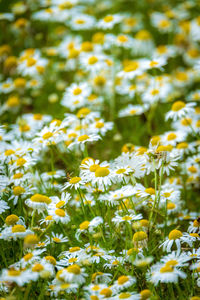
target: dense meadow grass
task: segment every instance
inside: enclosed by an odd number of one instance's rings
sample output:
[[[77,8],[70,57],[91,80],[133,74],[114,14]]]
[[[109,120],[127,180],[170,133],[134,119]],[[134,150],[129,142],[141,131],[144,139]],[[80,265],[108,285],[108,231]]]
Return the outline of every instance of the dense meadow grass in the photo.
[[[200,300],[200,105],[200,7],[198,1],[126,0],[40,0],[13,1],[1,0],[0,5],[0,261],[0,300],[36,299],[113,300],[123,299],[138,300]]]

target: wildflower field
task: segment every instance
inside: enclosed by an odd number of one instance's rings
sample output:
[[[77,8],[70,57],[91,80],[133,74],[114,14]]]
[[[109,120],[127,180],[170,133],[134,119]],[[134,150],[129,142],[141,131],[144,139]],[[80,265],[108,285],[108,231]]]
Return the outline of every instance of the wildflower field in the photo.
[[[125,299],[136,300],[200,300],[200,94],[200,2],[196,0],[177,1],[147,0],[34,0],[16,1],[0,0],[0,238],[0,300],[64,299],[77,300]]]

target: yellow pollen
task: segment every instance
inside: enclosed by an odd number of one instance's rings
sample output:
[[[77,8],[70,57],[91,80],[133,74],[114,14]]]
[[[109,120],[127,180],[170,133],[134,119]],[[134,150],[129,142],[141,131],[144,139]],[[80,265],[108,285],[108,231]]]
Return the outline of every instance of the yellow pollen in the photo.
[[[171,210],[177,207],[176,206],[175,204],[170,202],[170,203],[167,204],[167,209],[169,210]]]
[[[160,269],[160,273],[164,273],[173,272],[173,268],[170,266],[164,266]]]
[[[124,292],[119,295],[119,299],[126,299],[131,297],[131,294],[127,292]]]
[[[73,94],[76,96],[81,94],[82,93],[82,89],[78,87],[73,90]]]
[[[70,253],[72,253],[80,250],[80,247],[71,247],[69,250]]]
[[[145,300],[149,299],[151,295],[151,291],[149,289],[145,289],[140,292],[141,300]]]
[[[146,187],[145,192],[151,195],[155,195],[155,189],[150,187],[151,188],[147,188]]]
[[[51,264],[56,265],[56,259],[52,256],[46,256],[45,259],[46,260],[51,263]]]
[[[33,254],[31,253],[29,253],[27,254],[22,258],[26,261],[29,261],[33,256]]]
[[[188,143],[184,142],[177,144],[176,148],[179,149],[187,149],[188,147]]]
[[[72,265],[67,268],[67,270],[69,273],[73,273],[74,275],[78,275],[82,272],[81,271],[80,267],[76,264]]]
[[[139,63],[137,62],[131,62],[129,65],[125,66],[124,71],[125,72],[127,73],[130,72],[137,70],[139,67]]]
[[[10,269],[12,270],[8,270],[8,276],[19,276],[21,274],[20,270]]]
[[[56,209],[55,212],[56,215],[60,217],[65,217],[66,214],[64,210],[62,209]]]
[[[176,139],[177,135],[174,133],[170,133],[167,137],[167,139],[168,141]]]
[[[103,128],[104,127],[104,123],[99,121],[100,122],[96,122],[95,127],[98,128]]]
[[[95,164],[91,165],[89,169],[91,172],[95,172],[97,169],[98,167],[99,169],[99,165],[98,164]]]
[[[15,225],[12,227],[12,231],[13,233],[24,232],[26,231],[25,227],[22,225]]]
[[[104,22],[108,23],[113,21],[113,19],[114,19],[112,15],[107,15],[109,16],[104,17],[103,21],[104,19]]]
[[[123,168],[120,169],[119,168],[116,172],[116,174],[121,174],[125,172],[127,170]]]
[[[19,221],[19,217],[17,215],[13,214],[12,214],[8,216],[7,216],[5,220],[5,223],[8,225],[13,225]]]
[[[119,35],[117,38],[117,39],[120,43],[124,43],[128,41],[128,37],[124,35]]]
[[[32,271],[35,272],[41,272],[43,269],[44,271],[44,269],[43,265],[42,265],[38,263],[34,264],[34,266],[32,267]]]
[[[25,189],[24,188],[19,186],[15,186],[13,189],[13,194],[16,196],[18,196],[25,192]]]
[[[81,181],[81,178],[79,177],[72,177],[69,182],[71,184],[75,184]]]
[[[39,241],[38,236],[34,234],[30,234],[26,236],[24,240],[24,244],[27,245],[34,245],[38,243]]]
[[[78,139],[79,142],[82,142],[88,139],[90,137],[86,134],[79,136]]]
[[[29,199],[33,202],[39,203],[43,203],[50,204],[51,203],[51,199],[48,197],[44,195],[40,194],[36,194],[34,195]]]
[[[177,101],[172,105],[172,109],[171,107],[172,111],[176,111],[175,112],[180,110],[184,108],[185,107],[185,103],[182,101]]]
[[[168,266],[171,267],[175,266],[179,263],[175,260],[169,260],[168,263],[167,261],[165,265],[168,267]]]
[[[52,132],[48,132],[44,134],[43,134],[42,138],[45,140],[50,138],[54,135],[53,134]]]
[[[123,275],[124,276],[120,276],[117,281],[118,281],[118,284],[121,285],[122,285],[128,281],[129,279],[127,276]]]
[[[136,232],[133,236],[133,241],[136,242],[142,241],[146,239],[147,239],[147,235],[146,232],[142,231],[140,231]]]
[[[192,173],[197,173],[197,168],[194,166],[190,166],[189,168],[188,166],[188,171]]]
[[[182,232],[178,230],[174,229],[176,230],[172,230],[169,234],[169,239],[171,240],[175,240],[180,238],[181,236],[182,238]]]
[[[132,219],[132,217],[130,216],[125,216],[121,218],[125,221],[133,220]]]
[[[98,62],[98,58],[95,56],[91,56],[88,60],[88,64],[91,65],[92,65]]]
[[[109,288],[105,288],[101,290],[100,295],[102,295],[106,298],[107,298],[111,297],[112,293],[112,290]]]
[[[54,242],[58,243],[62,242],[60,241],[62,240],[56,237],[54,237],[53,240]]]
[[[59,201],[56,205],[56,208],[59,208],[63,206],[64,204],[65,206],[65,201],[61,201],[63,200]]]
[[[98,167],[95,172],[95,177],[105,177],[109,175],[110,171],[109,172],[108,168],[104,167]]]
[[[17,167],[18,166],[22,167],[26,162],[27,162],[24,158],[20,158],[16,160]]]
[[[88,228],[90,224],[90,222],[89,221],[86,221],[82,222],[79,226],[80,230],[83,230],[88,229]]]
[[[15,153],[16,152],[11,149],[10,149],[8,150],[7,150],[4,152],[5,156],[9,156]]]

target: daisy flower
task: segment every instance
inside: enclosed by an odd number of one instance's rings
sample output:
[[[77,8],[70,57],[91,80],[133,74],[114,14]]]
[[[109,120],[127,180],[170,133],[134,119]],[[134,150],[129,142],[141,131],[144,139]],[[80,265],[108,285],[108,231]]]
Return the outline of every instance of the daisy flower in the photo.
[[[84,278],[88,276],[85,272],[85,270],[84,268],[80,268],[80,266],[76,264],[70,266],[66,268],[64,268],[62,269],[57,272],[56,277],[58,280],[67,282],[71,283],[75,283],[79,285],[83,284],[84,283],[86,279]]]
[[[114,14],[112,15],[108,15],[106,16],[97,23],[97,27],[103,29],[111,29],[122,20],[122,16],[118,14]]]
[[[178,119],[194,114],[194,109],[195,103],[186,103],[186,104],[182,101],[175,101],[172,106],[170,111],[166,114],[166,120],[171,119],[173,119],[175,121]]]

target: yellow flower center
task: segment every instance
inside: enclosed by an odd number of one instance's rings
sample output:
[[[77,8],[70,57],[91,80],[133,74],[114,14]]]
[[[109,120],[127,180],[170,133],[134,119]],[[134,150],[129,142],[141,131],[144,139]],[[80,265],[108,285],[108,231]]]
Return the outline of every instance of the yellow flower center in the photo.
[[[136,232],[133,236],[133,241],[136,242],[142,241],[146,239],[147,239],[147,233],[143,231],[140,231]]]
[[[62,209],[56,209],[55,212],[56,215],[60,217],[65,217],[66,214],[64,210]]]
[[[53,240],[54,242],[59,243],[61,242],[61,239],[57,237],[54,237]]]
[[[160,21],[158,25],[160,28],[168,28],[170,26],[170,22],[168,20],[164,19]]]
[[[19,276],[21,274],[20,270],[10,269],[12,270],[8,270],[8,276]]]
[[[139,63],[137,62],[131,62],[129,65],[125,66],[124,71],[125,72],[127,73],[130,72],[137,70],[139,67]]]
[[[169,210],[171,210],[177,207],[176,206],[175,204],[170,202],[170,203],[167,204],[167,209]]]
[[[49,262],[54,265],[56,265],[56,259],[52,256],[46,256],[45,259]]]
[[[81,181],[81,178],[79,177],[72,177],[69,182],[71,184],[75,184]]]
[[[131,297],[131,294],[126,292],[123,293],[122,293],[119,295],[119,299],[126,299]]]
[[[140,292],[141,300],[145,300],[149,298],[150,298],[151,294],[151,291],[149,289],[145,289]]]
[[[121,285],[122,285],[128,281],[129,279],[127,276],[123,275],[122,277],[121,275],[118,279],[118,284]]]
[[[25,192],[25,189],[24,188],[19,186],[15,186],[13,189],[13,194],[16,196],[18,196]]]
[[[173,272],[173,268],[170,266],[164,266],[160,269],[160,273],[164,273]]]
[[[42,203],[50,204],[51,203],[51,199],[48,197],[44,195],[40,194],[36,194],[34,195],[29,199],[33,202]]]
[[[88,115],[91,111],[90,109],[86,108],[82,108],[76,113],[78,114],[76,114],[78,118],[83,118]]]
[[[26,231],[25,227],[22,225],[15,225],[12,227],[12,231],[13,233],[24,232]]]
[[[44,269],[43,265],[42,265],[38,263],[37,263],[32,267],[32,271],[35,272],[41,272],[43,269],[44,271]]]
[[[70,253],[72,253],[80,250],[80,247],[71,247],[69,250]]]
[[[26,162],[27,162],[24,158],[20,158],[16,160],[17,167],[18,166],[22,167]]]
[[[175,240],[180,238],[181,236],[182,238],[182,232],[178,230],[174,229],[176,230],[172,230],[169,234],[169,239],[171,240]]]
[[[178,264],[177,260],[169,260],[168,263],[167,261],[165,265],[171,267],[176,266]]]
[[[73,90],[73,94],[76,96],[81,94],[82,93],[82,89],[78,87]]]
[[[177,135],[174,133],[170,133],[167,137],[167,139],[168,141],[176,139]]]
[[[103,167],[98,167],[95,172],[95,177],[105,177],[109,175],[110,173],[111,172],[107,169],[109,168]]]
[[[117,38],[117,40],[121,43],[126,43],[128,41],[128,37],[124,35],[119,35]]]
[[[34,234],[30,234],[26,236],[24,240],[24,244],[30,245],[34,245],[38,243],[39,241],[38,237],[36,237],[38,236]]]
[[[125,172],[127,170],[123,168],[120,169],[119,168],[116,172],[116,174],[121,174]]]
[[[13,225],[19,221],[19,217],[17,215],[13,214],[12,214],[8,216],[7,216],[5,220],[5,223],[8,225]]]
[[[67,270],[69,273],[73,273],[74,275],[78,275],[82,272],[81,271],[80,267],[76,264],[73,265],[68,267]]]
[[[107,298],[111,297],[112,293],[112,290],[109,288],[105,288],[101,290],[100,295],[102,295],[106,298]]]
[[[65,201],[61,201],[63,200],[59,201],[56,205],[56,208],[59,208],[63,206],[64,204],[65,206]]]
[[[110,15],[106,16],[104,19],[103,18],[104,22],[108,23],[113,21],[113,19],[114,19],[112,15]]]
[[[90,137],[86,134],[79,136],[78,139],[79,142],[82,142],[88,139]]]
[[[53,134],[52,132],[48,132],[44,134],[43,134],[42,138],[45,140],[50,138],[54,135]]]
[[[99,165],[98,164],[95,164],[91,165],[89,169],[91,172],[95,172],[97,169],[98,167],[99,169]]]
[[[26,261],[29,261],[33,256],[33,254],[31,253],[29,253],[27,254],[22,258]]]
[[[184,142],[177,144],[176,148],[179,149],[187,149],[188,147],[188,143]]]
[[[89,221],[86,221],[82,222],[79,226],[80,230],[83,230],[88,229],[90,222]]]
[[[197,173],[197,168],[194,166],[190,166],[189,168],[188,166],[188,171],[192,173]]]
[[[98,58],[95,56],[91,56],[88,60],[88,64],[91,65],[92,65],[98,62]]]
[[[15,153],[16,152],[11,149],[10,149],[8,150],[7,150],[4,152],[5,156],[9,156]]]
[[[121,218],[125,221],[133,220],[132,219],[132,217],[130,216],[125,216]]]
[[[145,192],[151,195],[155,195],[155,189],[150,187],[151,188],[147,188],[146,187]]]
[[[185,103],[182,101],[177,101],[172,105],[172,109],[171,107],[172,111],[174,111],[175,112],[180,110],[184,108],[185,107]]]
[[[104,127],[104,123],[99,121],[100,122],[96,122],[95,127],[98,128],[103,128]]]

